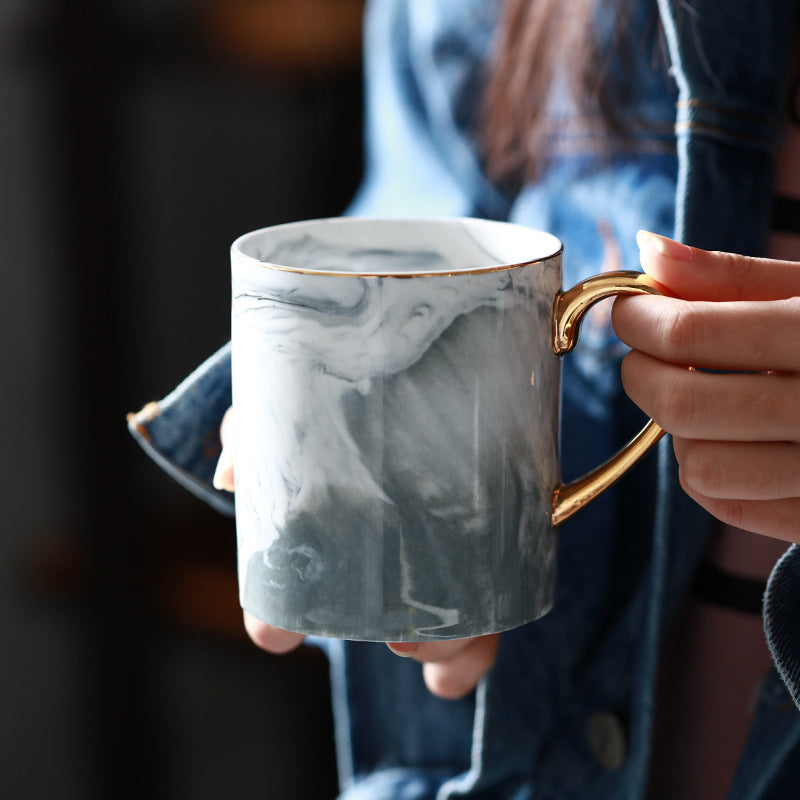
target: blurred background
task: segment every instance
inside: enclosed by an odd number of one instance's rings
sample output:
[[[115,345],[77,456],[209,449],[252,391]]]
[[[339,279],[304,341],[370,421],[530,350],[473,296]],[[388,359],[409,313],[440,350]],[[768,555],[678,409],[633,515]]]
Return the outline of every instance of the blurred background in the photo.
[[[278,658],[257,650],[244,635],[236,594],[234,523],[212,511],[160,473],[128,436],[124,415],[161,396],[229,338],[229,243],[242,232],[283,221],[340,214],[355,190],[361,169],[360,0],[1,0],[0,5],[0,262],[2,266],[3,420],[6,431],[0,545],[0,787],[3,797],[55,800],[122,798],[324,799],[337,793],[326,660],[311,648]]]

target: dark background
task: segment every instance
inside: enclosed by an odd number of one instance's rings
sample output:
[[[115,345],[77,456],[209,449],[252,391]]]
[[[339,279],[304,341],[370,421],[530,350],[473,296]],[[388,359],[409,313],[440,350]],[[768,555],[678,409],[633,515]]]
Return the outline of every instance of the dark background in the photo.
[[[239,233],[278,222],[339,214],[353,194],[361,168],[360,0],[1,0],[0,5],[0,250],[2,306],[4,460],[0,544],[0,792],[4,797],[54,800],[122,798],[323,799],[336,793],[326,660],[310,648],[279,658],[257,650],[243,634],[237,599],[234,524],[206,507],[159,471],[128,437],[124,415],[161,396],[229,338],[229,244]]]

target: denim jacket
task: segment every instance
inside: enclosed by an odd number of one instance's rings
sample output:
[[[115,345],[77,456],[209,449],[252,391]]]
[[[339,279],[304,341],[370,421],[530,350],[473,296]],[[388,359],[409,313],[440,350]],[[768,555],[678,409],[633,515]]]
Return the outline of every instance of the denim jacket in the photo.
[[[779,139],[796,4],[788,0],[664,0],[635,2],[626,29],[634,64],[612,61],[608,78],[625,85],[621,118],[635,124],[633,136],[602,154],[593,133],[578,124],[569,99],[556,89],[546,111],[558,125],[546,171],[511,197],[486,179],[471,127],[497,8],[490,0],[372,0],[365,23],[367,128],[366,177],[349,213],[391,216],[474,216],[504,219],[551,231],[565,242],[565,286],[608,267],[637,268],[635,233],[641,228],[676,236],[696,246],[757,254],[765,251],[772,187],[772,157]],[[392,655],[383,645],[332,640],[321,643],[330,658],[340,784],[346,800],[393,798],[523,798],[618,800],[645,796],[659,645],[666,619],[687,588],[714,523],[680,491],[670,443],[666,440],[616,487],[561,528],[555,608],[542,619],[502,635],[496,664],[471,697],[456,702],[437,699],[425,689],[418,664]],[[792,546],[771,575],[765,606],[765,626],[777,669],[763,683],[753,727],[728,798],[790,798],[800,778],[800,719],[791,700],[800,701],[800,556]],[[130,430],[152,457],[184,485],[225,513],[233,513],[231,497],[210,487],[219,422],[230,401],[230,352],[225,346],[164,399],[130,418]],[[567,479],[583,474],[620,446],[643,422],[621,391],[618,374],[621,352],[607,313],[598,308],[585,324],[579,352],[564,359],[561,467]],[[663,30],[670,68],[652,63]],[[598,36],[611,40],[614,20],[598,18]]]

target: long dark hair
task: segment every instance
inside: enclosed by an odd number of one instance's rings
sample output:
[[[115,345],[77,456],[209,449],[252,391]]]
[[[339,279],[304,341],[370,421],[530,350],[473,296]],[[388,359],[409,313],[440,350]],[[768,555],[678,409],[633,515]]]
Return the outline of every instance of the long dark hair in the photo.
[[[480,129],[488,175],[494,180],[517,182],[536,178],[546,162],[547,116],[543,112],[554,79],[565,80],[580,112],[581,119],[609,141],[625,133],[615,113],[615,99],[605,79],[612,53],[623,53],[619,46],[630,11],[630,0],[503,0],[493,55],[488,64],[488,75],[483,102]],[[611,50],[601,51],[593,23],[599,1],[617,17],[616,32]]]

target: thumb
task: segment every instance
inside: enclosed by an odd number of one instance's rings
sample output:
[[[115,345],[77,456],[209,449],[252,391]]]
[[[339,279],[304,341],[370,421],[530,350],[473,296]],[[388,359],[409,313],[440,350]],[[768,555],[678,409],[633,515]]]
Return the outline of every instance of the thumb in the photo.
[[[669,238],[641,230],[637,235],[642,268],[666,289],[668,293],[687,300],[729,301],[750,300],[774,300],[800,296],[800,263],[752,257],[717,251],[708,251],[686,245]]]
[[[232,436],[233,420],[233,410],[231,406],[226,412],[220,425],[220,436],[222,447],[216,467],[212,483],[215,489],[222,491],[235,492],[234,464]]]

